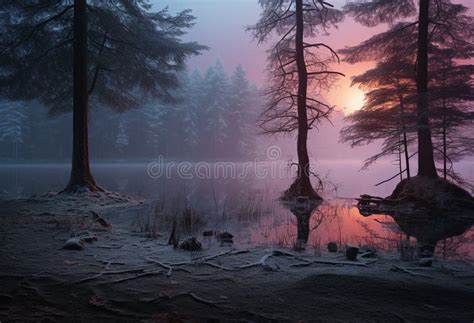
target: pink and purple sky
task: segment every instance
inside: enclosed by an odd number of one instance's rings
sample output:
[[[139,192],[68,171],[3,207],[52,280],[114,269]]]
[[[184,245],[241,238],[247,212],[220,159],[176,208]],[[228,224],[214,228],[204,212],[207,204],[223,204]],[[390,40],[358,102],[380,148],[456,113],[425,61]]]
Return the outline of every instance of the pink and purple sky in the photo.
[[[267,46],[258,44],[252,38],[251,33],[245,31],[245,27],[254,24],[260,17],[260,7],[257,0],[152,0],[155,10],[168,6],[171,12],[175,12],[190,8],[196,18],[196,26],[185,36],[185,40],[195,40],[210,47],[209,51],[200,56],[194,58],[189,62],[190,68],[196,67],[203,70],[217,59],[221,60],[228,72],[232,71],[237,64],[241,64],[247,72],[249,79],[260,87],[265,84],[266,50]],[[346,77],[340,80],[330,93],[326,94],[326,99],[330,104],[335,105],[347,113],[355,110],[361,107],[363,102],[363,93],[357,87],[350,87],[351,77],[360,73],[373,65],[369,63],[350,65],[342,62],[336,69],[346,74]],[[373,28],[365,28],[354,22],[351,18],[347,17],[338,29],[332,30],[330,35],[320,39],[337,50],[347,46],[355,45],[376,33],[384,30],[385,26],[380,26]],[[458,0],[457,3],[462,3],[470,8],[470,14],[474,11],[474,0]],[[343,6],[347,0],[336,0],[330,2],[337,7]]]

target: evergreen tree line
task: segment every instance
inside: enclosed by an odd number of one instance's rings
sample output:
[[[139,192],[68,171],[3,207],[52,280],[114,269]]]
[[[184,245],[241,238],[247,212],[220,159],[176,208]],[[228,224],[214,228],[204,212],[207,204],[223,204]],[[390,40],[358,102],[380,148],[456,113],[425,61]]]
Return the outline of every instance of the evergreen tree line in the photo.
[[[98,103],[92,104],[89,117],[90,127],[90,151],[92,159],[129,159],[152,158],[161,155],[167,158],[219,158],[246,159],[254,157],[256,142],[256,122],[260,101],[257,88],[250,84],[242,67],[238,65],[231,75],[228,75],[220,61],[216,61],[202,76],[199,70],[179,72],[180,87],[173,94],[174,100],[165,102],[154,99],[147,99],[142,106],[116,114],[109,109],[100,108]],[[72,131],[71,126],[72,114],[48,115],[40,104],[33,102],[5,101],[0,101],[0,158],[6,159],[43,160],[69,160],[71,156]]]

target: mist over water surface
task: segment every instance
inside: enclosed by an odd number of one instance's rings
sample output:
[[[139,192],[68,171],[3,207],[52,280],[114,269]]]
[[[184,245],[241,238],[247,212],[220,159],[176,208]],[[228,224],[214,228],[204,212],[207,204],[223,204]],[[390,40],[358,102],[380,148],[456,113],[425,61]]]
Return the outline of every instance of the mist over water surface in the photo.
[[[232,177],[230,172],[226,173],[222,170],[214,175],[215,164],[208,164],[211,170],[211,178],[199,178],[194,172],[197,163],[191,163],[189,172],[194,178],[184,178],[178,174],[177,166],[170,167],[171,172],[158,178],[152,178],[149,173],[149,163],[97,163],[93,165],[93,171],[99,183],[109,190],[143,197],[150,201],[156,201],[178,209],[188,208],[194,210],[192,222],[184,234],[200,236],[207,229],[233,232],[235,244],[248,245],[294,246],[297,236],[297,217],[277,200],[281,193],[288,187],[292,180],[291,172],[272,173],[271,168],[288,170],[287,162],[276,161],[268,164],[268,176],[256,176],[255,168],[249,167],[247,172],[243,172],[243,162],[234,163],[236,175],[246,175]],[[371,244],[385,250],[396,250],[398,241],[402,236],[398,227],[389,216],[362,217],[355,206],[356,202],[354,198],[362,194],[381,196],[389,195],[397,183],[397,179],[379,186],[373,186],[378,182],[391,177],[396,173],[396,167],[390,161],[381,161],[368,170],[360,171],[361,161],[347,160],[321,160],[315,164],[325,183],[326,201],[312,212],[309,218],[309,238],[307,242],[308,249],[316,252],[325,251],[327,242],[334,241],[341,245],[349,244]],[[24,197],[43,194],[49,191],[60,191],[64,186],[70,170],[69,164],[13,164],[0,166],[0,190],[3,198]],[[473,180],[474,168],[473,162],[467,161],[456,165],[456,169],[466,178]],[[167,232],[169,224],[164,218],[161,223],[163,231]],[[472,255],[471,245],[465,245],[462,251]],[[145,206],[142,215],[151,212],[149,206]],[[136,214],[128,215],[131,225]]]

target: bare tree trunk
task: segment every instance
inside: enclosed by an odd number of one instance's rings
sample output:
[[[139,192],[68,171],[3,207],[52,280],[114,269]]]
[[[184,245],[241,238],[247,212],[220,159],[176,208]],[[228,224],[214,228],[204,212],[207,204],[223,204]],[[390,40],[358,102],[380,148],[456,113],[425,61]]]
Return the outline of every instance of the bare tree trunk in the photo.
[[[91,191],[103,191],[96,183],[94,178],[91,173],[89,164],[88,141],[88,99],[87,76],[87,17],[86,0],[74,0],[74,34],[73,75],[73,142],[72,167],[69,182],[63,192],[75,192],[81,189],[87,189]]]
[[[418,42],[417,65],[416,81],[417,87],[417,110],[418,144],[418,175],[436,178],[437,174],[434,159],[433,148],[429,118],[427,97],[428,93],[428,37],[429,15],[429,0],[420,0],[418,31]]]
[[[410,165],[409,160],[409,156],[408,145],[407,134],[405,118],[405,113],[403,96],[400,94],[400,109],[402,128],[403,134],[403,138],[404,154],[406,166],[407,178],[410,179],[411,177]]]
[[[404,180],[403,179],[403,173],[402,156],[402,149],[400,144],[398,144],[398,153],[399,171],[400,181]],[[399,139],[400,141],[400,137],[399,135]]]
[[[303,0],[296,0],[296,26],[295,49],[295,56],[297,65],[298,79],[298,96],[297,101],[298,123],[297,153],[298,155],[298,177],[289,189],[289,193],[294,196],[300,195],[307,196],[311,198],[322,199],[315,191],[312,186],[310,180],[310,174],[309,159],[307,147],[308,128],[307,111],[306,103],[307,99],[307,92],[308,80],[307,69],[304,54],[304,35]]]

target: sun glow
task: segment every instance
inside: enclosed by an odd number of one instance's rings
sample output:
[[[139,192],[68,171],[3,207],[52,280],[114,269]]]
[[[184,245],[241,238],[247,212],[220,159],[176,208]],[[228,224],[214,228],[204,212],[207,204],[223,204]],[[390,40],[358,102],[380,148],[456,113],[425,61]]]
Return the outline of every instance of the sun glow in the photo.
[[[355,87],[346,87],[335,91],[331,92],[329,98],[333,104],[335,104],[343,113],[347,115],[352,113],[362,108],[364,104],[365,96],[363,91]]]
[[[350,102],[347,107],[353,112],[362,108],[364,104],[365,96],[364,92],[357,90],[357,92],[349,96],[349,100]]]

